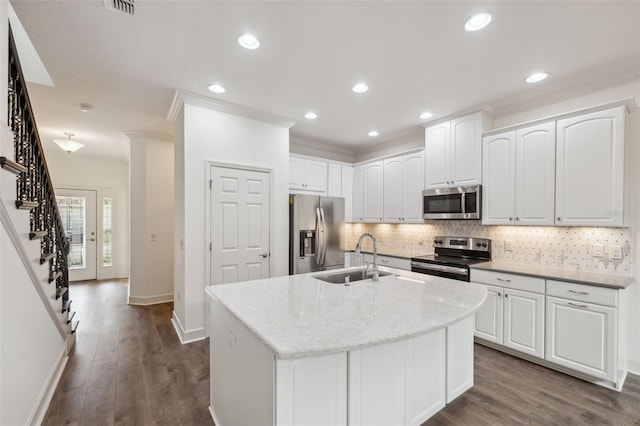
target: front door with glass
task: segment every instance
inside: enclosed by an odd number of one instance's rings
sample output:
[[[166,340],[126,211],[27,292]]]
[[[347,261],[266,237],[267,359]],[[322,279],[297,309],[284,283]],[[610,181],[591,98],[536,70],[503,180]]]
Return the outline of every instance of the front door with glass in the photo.
[[[65,231],[70,243],[70,249],[68,260],[70,281],[92,280],[97,278],[96,262],[97,256],[96,252],[98,237],[96,224],[97,220],[96,207],[96,191],[84,190],[56,189],[56,197],[58,206]]]

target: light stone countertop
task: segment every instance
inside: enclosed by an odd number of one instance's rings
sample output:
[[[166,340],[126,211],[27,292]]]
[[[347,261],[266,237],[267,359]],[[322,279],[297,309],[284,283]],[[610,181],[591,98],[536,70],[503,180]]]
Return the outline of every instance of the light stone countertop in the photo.
[[[379,248],[378,255],[400,258],[404,258],[409,259],[413,257],[421,256],[426,255],[433,255],[434,253],[433,249],[420,251],[413,250],[409,250],[386,248]],[[361,253],[366,254],[371,254],[374,252],[367,250],[362,250]],[[346,250],[346,252],[355,253],[355,250]]]
[[[382,277],[376,282],[369,280],[352,282],[350,286],[329,283],[315,279],[313,275],[360,269],[354,268],[289,276],[206,287],[206,293],[218,301],[268,345],[279,358],[298,358],[347,351],[407,339],[445,327],[473,314],[485,300],[487,293],[486,286],[381,267],[378,269],[399,274]]]
[[[620,289],[624,289],[633,281],[633,277],[627,276],[608,274],[604,274],[558,268],[543,267],[535,265],[507,262],[492,261],[471,265],[471,268],[490,271],[508,273],[556,280],[588,285]],[[473,280],[473,271],[471,274]]]

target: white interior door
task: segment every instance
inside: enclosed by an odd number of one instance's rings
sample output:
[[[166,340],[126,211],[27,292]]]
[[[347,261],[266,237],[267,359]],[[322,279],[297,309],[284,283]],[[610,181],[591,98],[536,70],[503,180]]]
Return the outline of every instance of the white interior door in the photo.
[[[65,231],[70,243],[70,250],[68,258],[69,276],[69,281],[94,280],[97,276],[96,269],[97,243],[98,239],[97,232],[96,191],[86,190],[56,189],[56,199]]]
[[[269,173],[216,166],[211,166],[211,206],[210,210],[211,250],[211,285],[265,278],[270,276],[270,184]]]

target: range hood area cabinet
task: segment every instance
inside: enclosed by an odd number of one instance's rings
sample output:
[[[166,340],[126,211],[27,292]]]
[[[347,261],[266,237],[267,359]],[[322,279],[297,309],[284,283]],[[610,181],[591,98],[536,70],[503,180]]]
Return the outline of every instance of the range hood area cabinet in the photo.
[[[483,129],[489,129],[491,122],[490,116],[482,111],[474,113],[430,126],[425,128],[425,189],[431,189],[461,185],[477,185],[481,183],[482,151],[482,139]]]
[[[320,161],[291,156],[289,158],[289,188],[292,193],[314,193],[320,195],[327,195],[327,163]]]
[[[620,105],[610,108],[566,115],[524,127],[491,132],[483,138],[483,200],[482,225],[535,225],[624,227],[623,209],[624,193],[624,154],[626,106]]]

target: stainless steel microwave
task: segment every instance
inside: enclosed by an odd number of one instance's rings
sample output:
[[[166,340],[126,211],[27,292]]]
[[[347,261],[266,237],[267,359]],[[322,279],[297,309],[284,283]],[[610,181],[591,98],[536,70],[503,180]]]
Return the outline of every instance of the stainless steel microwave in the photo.
[[[428,220],[431,219],[480,219],[481,215],[481,185],[475,185],[473,186],[462,186],[424,190],[422,194],[423,198],[423,218]]]

